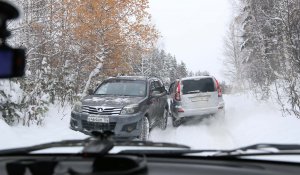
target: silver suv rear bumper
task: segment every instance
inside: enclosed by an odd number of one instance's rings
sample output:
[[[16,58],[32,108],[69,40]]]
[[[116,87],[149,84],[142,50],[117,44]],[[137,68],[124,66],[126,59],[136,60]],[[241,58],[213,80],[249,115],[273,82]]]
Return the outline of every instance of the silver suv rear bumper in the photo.
[[[191,117],[197,117],[202,118],[200,117],[204,116],[217,113],[218,111],[218,107],[201,108],[190,109],[186,109],[183,107],[182,106],[183,112],[178,112],[178,108],[180,107],[176,107],[174,106],[172,110],[173,117],[175,117],[177,119]]]

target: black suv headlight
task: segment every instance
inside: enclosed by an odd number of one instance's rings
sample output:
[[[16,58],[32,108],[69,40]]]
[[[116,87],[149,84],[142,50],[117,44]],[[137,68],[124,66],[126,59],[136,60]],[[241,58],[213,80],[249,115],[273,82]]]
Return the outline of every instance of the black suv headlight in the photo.
[[[82,113],[82,103],[80,102],[76,102],[73,107],[72,111],[80,113],[81,111]]]
[[[136,104],[132,104],[134,105],[129,105],[124,107],[121,112],[121,115],[129,114],[133,114],[138,112],[139,110],[139,106]]]

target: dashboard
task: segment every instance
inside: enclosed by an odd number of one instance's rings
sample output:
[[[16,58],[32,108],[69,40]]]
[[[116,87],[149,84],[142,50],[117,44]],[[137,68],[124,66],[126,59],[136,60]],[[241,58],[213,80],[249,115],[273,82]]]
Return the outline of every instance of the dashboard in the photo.
[[[26,156],[16,156],[0,157],[0,175],[40,175],[62,175],[69,174],[80,175],[113,174],[133,174],[158,175],[162,174],[167,175],[175,175],[179,174],[190,175],[215,175],[219,174],[226,175],[284,175],[282,174],[298,175],[300,171],[300,164],[296,163],[269,162],[258,160],[249,160],[241,159],[225,160],[211,159],[196,157],[191,157],[187,156],[183,157],[175,157],[136,155],[109,155],[96,157],[94,156],[88,156],[84,157],[76,155],[30,155]]]

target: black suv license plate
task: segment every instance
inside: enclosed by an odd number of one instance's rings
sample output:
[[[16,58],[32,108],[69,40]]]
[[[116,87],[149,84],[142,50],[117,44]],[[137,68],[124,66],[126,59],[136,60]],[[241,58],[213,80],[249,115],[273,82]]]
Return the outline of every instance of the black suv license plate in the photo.
[[[90,115],[89,117],[88,115],[87,121],[89,122],[104,123],[109,123],[109,118],[106,116],[100,116],[94,115]]]

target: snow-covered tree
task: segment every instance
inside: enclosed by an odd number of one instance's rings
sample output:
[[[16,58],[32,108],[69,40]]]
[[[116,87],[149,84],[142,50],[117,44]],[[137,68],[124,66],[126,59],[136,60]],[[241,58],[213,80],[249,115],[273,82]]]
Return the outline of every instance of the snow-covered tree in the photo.
[[[240,9],[237,16],[235,16],[234,22],[231,26],[237,27],[238,33],[237,38],[230,38],[227,42],[226,48],[227,56],[234,59],[233,54],[236,53],[237,63],[235,67],[234,62],[229,62],[232,67],[227,70],[232,72],[232,77],[238,78],[242,76],[242,79],[246,80],[249,87],[254,90],[257,96],[263,99],[271,97],[275,97],[282,106],[283,110],[290,113],[291,112],[300,117],[300,59],[300,4],[298,0],[270,0],[266,1],[252,0],[239,0]],[[231,44],[233,39],[237,39],[236,43],[240,43],[240,50],[236,50],[237,46]],[[234,60],[226,58],[226,62]],[[241,66],[242,71],[238,70]]]
[[[141,60],[138,64],[135,65],[135,75],[152,76],[160,78],[167,85],[168,85],[173,81],[179,78],[185,77],[188,75],[188,71],[184,62],[177,64],[177,62],[176,58],[169,53],[167,53],[163,50],[161,49],[155,48],[150,51],[144,54]]]
[[[122,73],[126,73],[133,72],[132,68],[128,61],[130,60],[134,50],[139,50],[132,61],[136,62],[142,58],[139,56],[153,46],[157,38],[157,31],[151,23],[150,15],[147,10],[148,6],[148,0],[135,1],[114,1],[116,0],[90,1],[32,0],[15,0],[15,4],[24,12],[22,18],[17,21],[8,23],[14,37],[10,38],[9,43],[15,47],[23,47],[27,49],[26,54],[27,59],[26,72],[26,76],[22,79],[16,79],[9,82],[16,85],[11,85],[11,90],[0,90],[1,98],[1,108],[2,116],[12,116],[7,123],[13,123],[20,120],[25,125],[35,124],[39,125],[43,123],[44,115],[48,108],[49,103],[72,103],[77,100],[86,93],[87,89],[95,86],[105,77]],[[10,94],[16,86],[23,97],[16,101],[10,99]],[[11,104],[9,109],[5,104]]]

